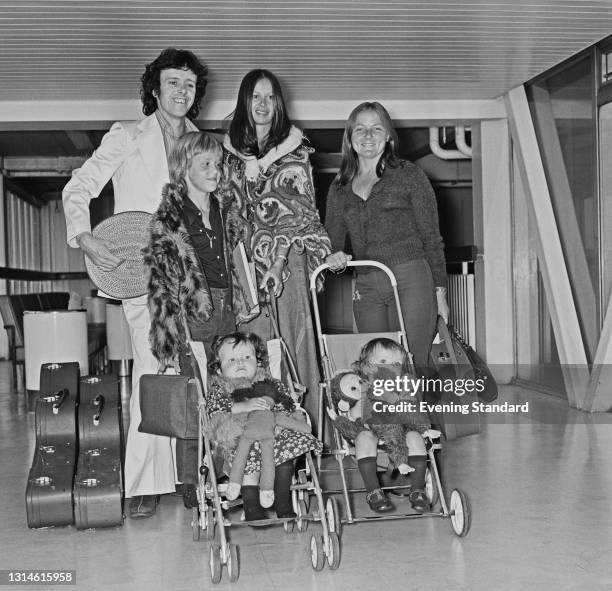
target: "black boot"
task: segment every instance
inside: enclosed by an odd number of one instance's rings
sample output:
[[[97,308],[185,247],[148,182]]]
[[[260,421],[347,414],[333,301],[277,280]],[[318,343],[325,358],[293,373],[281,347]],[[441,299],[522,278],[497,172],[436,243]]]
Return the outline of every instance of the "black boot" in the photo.
[[[241,493],[245,515],[245,521],[249,522],[267,519],[267,515],[263,507],[260,506],[259,496],[260,490],[258,485],[243,485],[241,489]]]
[[[196,485],[189,483],[184,483],[182,489],[182,495],[183,501],[185,508],[190,509],[198,506],[198,501],[197,496]]]
[[[275,467],[275,474],[274,493],[275,497],[274,506],[278,518],[296,518],[297,516],[293,509],[291,493],[291,484],[294,468],[292,459]]]

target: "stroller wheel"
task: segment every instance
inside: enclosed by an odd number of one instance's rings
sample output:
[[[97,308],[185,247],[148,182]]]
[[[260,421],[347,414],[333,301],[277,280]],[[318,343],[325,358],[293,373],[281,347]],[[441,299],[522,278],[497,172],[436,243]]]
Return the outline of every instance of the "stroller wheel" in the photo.
[[[209,541],[213,541],[215,534],[215,523],[213,507],[209,506],[206,513],[206,539]]]
[[[332,497],[328,497],[326,503],[326,515],[328,527],[329,532],[335,532],[339,537],[341,530],[341,524],[338,503],[336,498]]]
[[[431,470],[428,468],[426,472],[425,481],[425,493],[429,502],[432,508],[436,505],[439,500],[439,495],[436,484],[435,485]]]
[[[240,571],[239,570],[239,563],[238,550],[236,545],[230,542],[229,548],[227,564],[227,568],[230,579],[230,582],[235,582],[238,580]]]
[[[211,576],[212,583],[216,584],[220,582],[221,578],[221,548],[220,544],[216,543],[211,543],[209,551],[209,565]]]
[[[291,501],[293,510],[297,515],[298,513],[298,505],[299,499],[302,499],[302,491],[298,491],[292,488],[291,493]],[[293,484],[297,484],[297,480],[293,476],[292,481]]]
[[[192,538],[195,542],[199,541],[200,537],[199,511],[198,507],[192,507],[192,518],[191,522],[192,528]]]
[[[322,536],[317,534],[313,533],[311,537],[310,547],[311,561],[312,566],[315,571],[320,571],[324,568],[325,560],[324,545]]]
[[[330,532],[329,537],[329,545],[327,557],[327,561],[330,569],[334,570],[338,568],[340,563],[340,542],[338,534],[335,532]]]
[[[308,490],[300,489],[298,493],[298,497],[300,501],[304,502],[306,508],[306,512],[308,511],[309,497]],[[308,484],[308,479],[304,470],[300,470],[298,474],[298,484],[303,485]]]
[[[308,514],[308,510],[306,504],[302,499],[298,503],[298,509],[297,528],[299,532],[305,532],[308,527],[308,520],[303,517]]]
[[[451,522],[452,529],[457,536],[464,537],[469,531],[471,523],[471,510],[469,500],[465,493],[458,489],[454,489],[451,493],[449,505]]]

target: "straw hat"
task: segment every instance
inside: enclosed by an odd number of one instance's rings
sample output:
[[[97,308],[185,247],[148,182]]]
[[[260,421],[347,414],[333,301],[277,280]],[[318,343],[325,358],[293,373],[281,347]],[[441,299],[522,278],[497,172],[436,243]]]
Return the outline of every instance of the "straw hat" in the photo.
[[[126,211],[114,215],[98,224],[91,232],[94,237],[108,242],[110,252],[124,261],[111,271],[105,271],[99,268],[89,257],[85,256],[85,261],[88,274],[95,285],[104,293],[117,299],[125,299],[137,297],[147,293],[148,271],[145,267],[141,250],[148,245],[149,237],[149,225],[152,215],[142,211]]]

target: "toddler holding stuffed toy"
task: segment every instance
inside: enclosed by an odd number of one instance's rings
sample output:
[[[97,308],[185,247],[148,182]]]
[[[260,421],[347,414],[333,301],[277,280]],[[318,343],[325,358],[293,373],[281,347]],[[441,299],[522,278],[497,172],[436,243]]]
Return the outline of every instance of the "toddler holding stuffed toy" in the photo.
[[[206,402],[207,412],[210,419],[210,437],[222,447],[226,472],[230,474],[227,497],[234,498],[241,491],[246,521],[258,521],[267,517],[263,507],[273,504],[278,518],[294,518],[290,489],[293,472],[293,460],[308,451],[320,451],[321,443],[310,434],[310,429],[304,420],[294,415],[295,405],[281,381],[272,379],[268,370],[266,345],[258,336],[252,333],[235,332],[215,339],[211,348],[209,385]],[[272,458],[275,469],[270,467]]]
[[[417,410],[421,393],[412,391],[408,388],[396,389],[381,392],[373,386],[407,375],[409,367],[407,352],[392,339],[378,338],[370,341],[362,348],[359,359],[354,365],[355,372],[346,372],[335,377],[332,383],[332,398],[339,412],[328,412],[343,436],[354,442],[358,465],[367,493],[367,501],[371,509],[382,514],[395,508],[381,488],[378,480],[376,459],[378,441],[382,440],[388,451],[390,461],[401,474],[410,474],[411,490],[409,497],[412,506],[417,512],[429,511],[429,502],[425,494],[426,455],[424,434],[437,435],[430,430],[431,425],[427,416],[417,411],[398,412],[378,410],[380,406],[388,410],[392,404],[398,409],[398,403],[414,403]],[[408,380],[395,383],[412,384]],[[374,404],[378,401],[385,404]]]

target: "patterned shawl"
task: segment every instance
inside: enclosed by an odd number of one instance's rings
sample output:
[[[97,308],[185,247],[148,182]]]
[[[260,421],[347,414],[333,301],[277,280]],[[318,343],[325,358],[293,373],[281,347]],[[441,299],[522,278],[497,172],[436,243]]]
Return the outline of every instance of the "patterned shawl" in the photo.
[[[239,227],[227,228],[230,240],[243,240],[255,265],[259,283],[276,258],[278,248],[282,246],[291,247],[296,253],[306,253],[309,276],[331,251],[330,240],[321,222],[315,204],[314,186],[309,156],[313,150],[305,145],[302,132],[293,126],[287,139],[260,159],[243,155],[235,150],[227,135],[224,142],[224,171],[223,190],[230,192],[229,198],[238,204],[242,221]],[[285,280],[290,276],[285,268]]]

